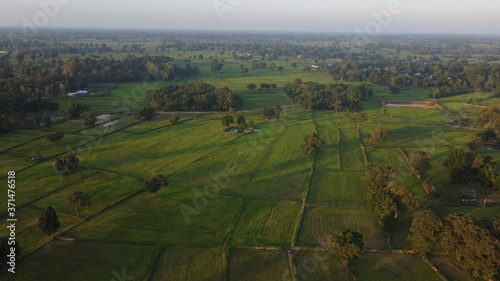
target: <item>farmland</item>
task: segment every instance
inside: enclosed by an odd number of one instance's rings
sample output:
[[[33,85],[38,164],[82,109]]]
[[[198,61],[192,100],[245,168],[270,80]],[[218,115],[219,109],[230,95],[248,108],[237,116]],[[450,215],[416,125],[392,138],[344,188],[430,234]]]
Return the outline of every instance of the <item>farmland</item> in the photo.
[[[125,274],[135,280],[293,280],[291,276],[303,280],[440,280],[440,274],[450,278],[465,276],[463,280],[474,280],[466,270],[441,257],[430,259],[442,273],[436,273],[420,256],[410,253],[394,254],[391,250],[409,250],[412,246],[407,240],[414,210],[399,215],[391,229],[384,229],[379,217],[370,207],[370,190],[364,178],[368,162],[397,169],[395,181],[414,193],[421,203],[417,210],[436,210],[442,215],[460,212],[469,213],[478,220],[491,219],[499,214],[500,195],[487,187],[477,187],[478,203],[463,203],[462,196],[472,188],[463,183],[450,183],[443,163],[449,152],[458,148],[465,149],[476,128],[455,126],[439,108],[382,107],[381,101],[429,101],[429,89],[421,87],[405,87],[399,94],[390,93],[388,87],[374,84],[372,98],[361,101],[359,112],[367,114],[367,121],[356,128],[352,112],[303,109],[284,93],[284,86],[297,78],[327,84],[339,81],[320,68],[308,72],[301,69],[315,63],[314,59],[282,56],[272,61],[285,69],[255,68],[248,61],[236,58],[230,53],[209,48],[201,51],[178,51],[171,48],[174,64],[185,65],[187,60],[200,69],[199,74],[176,80],[108,84],[90,83],[88,89],[109,87],[108,95],[95,97],[53,98],[61,107],[55,112],[63,113],[72,101],[88,105],[93,113],[111,115],[94,126],[85,126],[82,120],[62,120],[54,122],[50,128],[15,129],[0,136],[0,166],[4,180],[8,171],[16,171],[17,240],[23,249],[16,276],[0,273],[1,280],[117,280]],[[201,81],[220,87],[226,86],[242,98],[245,106],[226,112],[159,112],[150,120],[138,118],[135,113],[148,102],[147,91],[160,87]],[[384,253],[363,253],[364,257],[347,265],[328,250],[327,239],[333,232],[348,229],[361,233],[367,250],[380,251]],[[436,99],[446,111],[467,111],[473,114],[478,107],[466,103],[470,98],[481,97],[484,105],[498,103],[478,93]],[[56,211],[62,227],[52,236],[41,235],[37,226],[38,218],[48,205]],[[248,134],[230,134],[222,131],[221,119],[227,115],[253,121],[255,132]],[[432,153],[432,169],[417,177],[410,165],[410,152],[418,150]],[[76,173],[61,176],[53,167],[54,160],[64,157],[69,152],[76,152],[81,162]],[[92,205],[79,211],[65,203],[65,197],[73,191],[83,191],[91,196]],[[168,180],[168,186],[160,188],[154,196],[144,190],[144,180],[154,174],[163,174]],[[303,148],[305,134],[316,132],[324,144],[317,154],[308,155]],[[391,130],[388,141],[369,148],[365,140],[380,126]],[[432,179],[436,186],[439,201],[429,197],[421,183],[426,177]],[[277,105],[284,109],[279,118],[264,118],[261,111],[264,107]],[[7,224],[7,200],[0,196],[0,228],[5,229]],[[211,71],[209,56],[225,61],[223,71]],[[277,83],[274,89],[248,89],[248,83]],[[50,142],[45,137],[51,130],[65,133],[60,141]],[[480,148],[478,152],[500,162],[498,151]],[[145,43],[148,55],[162,55],[152,43]],[[180,117],[176,125],[168,122],[173,113]],[[39,163],[30,159],[39,152],[44,157]],[[481,199],[489,199],[487,206],[480,206]],[[344,84],[355,85],[360,83],[340,80]],[[242,68],[250,68],[248,74],[242,75]],[[110,46],[119,46],[117,42],[109,41]],[[122,53],[116,53],[117,58],[127,57]],[[291,62],[298,63],[299,67],[290,67]]]

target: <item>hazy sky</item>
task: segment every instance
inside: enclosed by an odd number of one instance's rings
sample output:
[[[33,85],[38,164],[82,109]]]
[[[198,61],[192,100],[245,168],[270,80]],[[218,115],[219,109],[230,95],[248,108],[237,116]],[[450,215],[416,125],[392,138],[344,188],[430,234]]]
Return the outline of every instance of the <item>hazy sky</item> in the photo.
[[[357,30],[367,30],[372,32],[454,33],[500,34],[499,0],[367,0],[138,0],[131,1],[125,0],[2,0],[0,15],[0,26],[16,26],[31,25],[39,27],[124,28],[153,29],[227,30],[312,31],[331,32],[353,32]],[[381,11],[385,16],[377,23],[373,14]],[[393,9],[387,9],[391,3],[395,5]]]

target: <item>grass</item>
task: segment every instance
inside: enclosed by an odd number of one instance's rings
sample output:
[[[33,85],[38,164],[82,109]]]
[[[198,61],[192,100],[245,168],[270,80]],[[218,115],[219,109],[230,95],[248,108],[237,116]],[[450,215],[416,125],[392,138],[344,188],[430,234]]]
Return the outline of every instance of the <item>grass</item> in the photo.
[[[433,265],[437,267],[438,269],[444,276],[447,280],[466,281],[479,281],[485,279],[480,278],[476,278],[470,274],[467,270],[462,268],[454,263],[449,257],[435,256],[429,256],[429,260],[431,261]]]
[[[207,249],[203,248],[191,248],[169,247],[165,251],[161,256],[155,269],[155,273],[151,280],[155,281],[166,280],[180,280],[207,281],[211,280],[216,281],[224,279],[225,274],[226,256],[224,251],[219,248],[211,248]]]
[[[282,118],[286,124],[286,129],[281,133],[269,152],[267,159],[262,165],[256,173],[254,178],[245,191],[245,195],[250,196],[285,199],[288,200],[298,200],[303,196],[304,190],[307,183],[307,176],[312,166],[312,157],[303,152],[301,146],[303,142],[303,138],[306,133],[314,131],[314,127],[310,119],[310,113],[305,112],[288,116],[284,115]]]
[[[287,247],[290,243],[295,223],[298,219],[300,209],[300,205],[281,202],[265,201],[256,201],[252,200],[247,205],[235,229],[232,240],[232,245],[259,246],[266,245]]]
[[[143,189],[143,182],[119,175],[106,173],[97,173],[89,177],[76,183],[50,196],[34,202],[33,205],[42,208],[46,206],[51,206],[56,209],[60,213],[77,216],[74,208],[65,205],[65,196],[74,191],[81,191],[91,196],[92,205],[87,209],[83,209],[79,212],[81,217],[85,217],[89,215],[97,212],[103,209],[125,197],[133,193]]]
[[[309,201],[313,203],[322,202],[332,203],[341,205],[358,204],[364,205],[368,203],[369,196],[367,184],[362,181],[362,178],[365,174],[361,172],[344,172],[316,171],[313,177],[309,197]]]
[[[351,281],[352,278],[348,270],[342,262],[336,257],[327,252],[300,251],[295,257],[295,265],[297,269],[297,280],[323,281]]]
[[[10,274],[2,277],[2,280],[22,281],[37,280],[47,280],[49,275],[51,280],[113,280],[117,278],[132,277],[137,278],[137,280],[144,280],[150,267],[155,250],[155,246],[147,246],[105,243],[71,242],[66,242],[56,241],[30,256],[18,262],[16,274]]]
[[[341,163],[342,170],[348,170],[361,171],[366,169],[366,163],[358,136],[354,129],[346,129],[342,128],[344,129],[340,129],[341,143]]]
[[[491,219],[496,217],[500,217],[500,205],[496,205],[494,206],[489,206],[485,207],[479,206],[472,206],[452,207],[448,207],[442,208],[444,214],[461,213],[470,213],[475,219],[480,220]]]
[[[71,237],[94,240],[142,242],[173,244],[208,245],[221,245],[231,226],[234,216],[242,204],[242,200],[220,196],[209,199],[194,193],[171,189],[162,191],[161,189],[156,199],[149,194],[144,193],[131,199],[100,215],[67,233]]]
[[[366,150],[368,161],[375,163],[378,165],[390,166],[398,169],[398,171],[410,171],[411,169],[408,162],[405,157],[398,149],[382,148],[376,148],[372,150]]]
[[[16,240],[22,248],[21,254],[25,254],[31,251],[40,245],[50,240],[53,236],[45,236],[40,233],[37,226],[38,220],[45,210],[46,206],[40,208],[32,206],[27,207],[16,210],[16,217],[19,221],[16,225]],[[58,212],[60,209],[56,209],[61,226],[57,234],[64,229],[78,222],[79,221],[75,217],[66,215]],[[6,216],[3,216],[0,225],[5,230],[8,225]]]
[[[50,163],[44,161],[44,163],[31,167],[16,174],[16,206],[20,206],[36,199],[49,193],[64,187],[92,173],[92,171],[87,169],[81,169],[72,174],[63,176],[55,173]],[[0,203],[0,216],[6,213],[7,200],[2,200]]]
[[[81,213],[88,221],[62,235],[82,240],[53,243],[19,260],[19,273],[7,280],[100,280],[121,279],[113,273],[125,272],[139,280],[281,280],[290,276],[289,258],[284,250],[251,250],[244,247],[281,247],[288,250],[296,226],[303,198],[307,206],[298,232],[297,247],[323,247],[322,242],[334,231],[350,228],[363,234],[368,249],[388,249],[387,234],[383,231],[376,215],[364,207],[369,199],[366,185],[361,179],[368,160],[398,168],[400,172],[397,181],[417,194],[424,205],[430,202],[403,155],[415,150],[423,150],[434,154],[432,169],[423,176],[436,182],[443,199],[459,197],[464,185],[447,185],[447,175],[442,162],[451,149],[464,147],[473,131],[420,122],[449,123],[440,111],[432,108],[382,108],[381,101],[428,101],[429,88],[406,88],[398,95],[391,94],[387,87],[375,86],[372,101],[362,101],[361,111],[370,115],[368,122],[362,124],[358,135],[348,115],[343,113],[303,112],[283,92],[283,86],[296,78],[327,84],[335,83],[326,71],[302,72],[302,66],[316,62],[303,58],[295,70],[289,65],[298,59],[281,56],[273,62],[286,68],[280,72],[267,69],[253,69],[247,62],[233,59],[230,50],[221,55],[218,50],[186,51],[171,49],[169,54],[180,67],[191,56],[191,65],[200,67],[200,75],[173,82],[124,83],[111,90],[108,97],[58,98],[61,113],[70,101],[88,104],[95,113],[111,113],[119,122],[106,130],[100,126],[86,129],[82,122],[55,122],[50,129],[18,130],[2,135],[0,142],[0,166],[2,171],[27,169],[17,173],[16,205],[18,220],[17,237],[25,254],[50,239],[39,234],[36,226],[39,215],[48,204],[55,207],[64,229],[78,222],[73,209],[64,205],[64,195],[71,191],[81,190],[91,194],[93,206]],[[221,115],[180,114],[181,122],[173,127],[168,122],[170,115],[160,115],[148,122],[122,112],[134,112],[146,103],[146,91],[166,85],[202,81],[218,87],[228,87],[243,98],[246,120],[255,120],[255,127],[263,132],[240,136],[221,133]],[[358,280],[436,280],[436,274],[417,257],[409,255],[368,255],[364,259],[353,261],[352,268]],[[299,280],[352,280],[350,273],[337,258],[327,252],[301,249],[293,258]],[[78,153],[82,165],[76,174],[57,176],[51,167],[52,157],[73,149]],[[406,240],[413,212],[400,215],[391,233],[391,245],[398,250],[410,247]],[[144,179],[155,172],[167,176],[170,186],[160,189],[155,199],[145,191],[117,204],[122,199],[142,189]],[[442,213],[469,212],[479,220],[499,215],[498,206],[488,207],[465,206],[441,208]],[[386,127],[392,131],[388,142],[364,153],[361,146],[372,130],[378,127]],[[301,147],[304,135],[316,130],[326,146],[314,157],[303,153]],[[459,104],[472,97],[487,97],[479,93],[439,99],[447,110],[474,112],[478,108]],[[261,107],[278,105],[285,108],[281,120],[262,120]],[[468,275],[444,261],[437,263],[447,278],[469,280]],[[128,53],[118,51],[127,39],[97,40],[115,48],[114,58],[124,58]],[[249,91],[246,85],[261,82],[278,84],[273,92]],[[209,54],[226,60],[222,72],[211,72]],[[43,138],[51,130],[62,131],[67,135],[56,145]],[[154,49],[163,39],[159,38],[143,44],[148,54],[161,55]],[[1,227],[5,229],[6,199],[0,201]],[[30,158],[38,151],[47,161],[34,166]],[[500,99],[486,99],[479,104],[495,106]],[[500,153],[480,151],[500,162]],[[249,68],[249,74],[242,76],[240,63]],[[82,145],[90,139],[97,138],[92,144]],[[197,56],[202,53],[206,56],[202,61]],[[409,119],[403,122],[389,117]],[[89,216],[105,209],[102,214]],[[310,195],[305,198],[307,187]]]
[[[424,108],[402,107],[385,107],[385,115],[386,117],[407,119],[421,121],[439,123],[445,124],[449,124],[449,122],[438,108]]]
[[[415,255],[404,255],[365,254],[363,258],[355,260],[352,263],[353,272],[358,279],[367,281],[374,280],[380,281],[387,280],[399,280],[403,281],[418,280],[423,280],[430,281],[434,280],[439,281],[441,280],[435,272],[419,257]]]
[[[268,251],[246,250],[232,250],[230,254],[230,262],[229,260],[230,268],[229,279],[232,280],[250,281],[259,280],[283,280],[283,278],[290,275],[290,268],[286,252],[282,251]]]
[[[342,231],[349,229],[359,232],[364,235],[365,248],[370,249],[376,248],[379,249],[386,246],[386,235],[378,221],[378,216],[369,210],[365,209],[345,209],[326,207],[314,207],[306,210],[299,235],[298,244],[301,246],[315,247],[320,246],[319,241],[326,239],[335,231]]]

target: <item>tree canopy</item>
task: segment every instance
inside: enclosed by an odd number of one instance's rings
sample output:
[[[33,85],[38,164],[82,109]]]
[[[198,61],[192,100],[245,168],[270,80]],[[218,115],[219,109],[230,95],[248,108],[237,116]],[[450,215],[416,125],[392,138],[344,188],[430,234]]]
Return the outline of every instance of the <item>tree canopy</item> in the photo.
[[[48,236],[53,234],[57,232],[57,231],[61,226],[56,212],[50,205],[39,218],[38,221],[38,228],[41,233]]]
[[[182,85],[170,85],[161,87],[159,90],[152,90],[148,91],[148,102],[149,106],[156,110],[171,111],[227,111],[232,108],[237,109],[243,107],[243,100],[237,95],[233,94],[228,87],[217,88],[209,84],[201,82],[197,83],[190,82]]]
[[[70,193],[68,193],[65,197],[65,202],[66,206],[71,206],[74,208],[77,215],[79,218],[79,213],[81,209],[81,208],[86,207],[88,207],[87,208],[91,206],[91,199],[90,195],[80,191],[74,191]]]

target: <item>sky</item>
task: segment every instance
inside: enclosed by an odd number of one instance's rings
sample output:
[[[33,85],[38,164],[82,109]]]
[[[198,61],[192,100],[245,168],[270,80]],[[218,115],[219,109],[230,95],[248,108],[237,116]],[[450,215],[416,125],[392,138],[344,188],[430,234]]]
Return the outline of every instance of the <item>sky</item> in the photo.
[[[29,28],[49,27],[90,28],[157,29],[162,30],[229,30],[274,31],[357,32],[370,33],[440,33],[463,34],[500,34],[500,15],[500,0],[482,0],[478,1],[462,0],[273,0],[109,0],[2,0],[0,15],[0,26],[17,26]]]

